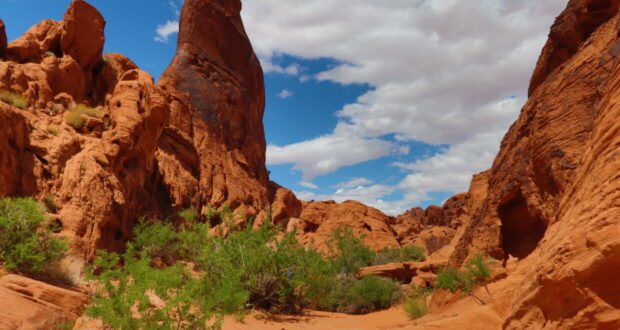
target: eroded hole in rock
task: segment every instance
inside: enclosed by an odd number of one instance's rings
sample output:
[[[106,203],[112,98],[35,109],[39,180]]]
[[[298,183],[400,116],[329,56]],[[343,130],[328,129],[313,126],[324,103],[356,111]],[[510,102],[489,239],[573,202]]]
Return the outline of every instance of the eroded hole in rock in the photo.
[[[318,229],[319,225],[314,223],[308,222],[305,223],[304,232],[307,233],[315,233]]]
[[[118,230],[114,233],[114,240],[116,240],[117,241],[122,239],[123,238],[123,234],[122,231]]]
[[[58,220],[56,217],[50,224],[50,230],[54,233],[59,233],[62,231],[63,227],[63,225],[59,218]]]
[[[501,221],[502,247],[505,253],[520,259],[527,257],[536,247],[538,243],[543,237],[547,227],[544,221],[537,215],[532,215],[528,209],[526,201],[519,191],[516,197],[505,203],[500,206],[498,211]]]
[[[593,12],[605,10],[609,9],[612,5],[612,1],[610,0],[593,0],[588,4],[587,8],[589,12]]]

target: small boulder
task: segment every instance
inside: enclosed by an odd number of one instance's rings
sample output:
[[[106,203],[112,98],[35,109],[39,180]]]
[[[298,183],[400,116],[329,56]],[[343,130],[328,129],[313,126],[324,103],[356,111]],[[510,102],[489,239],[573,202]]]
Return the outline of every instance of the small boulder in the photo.
[[[105,21],[97,9],[82,0],[75,0],[71,4],[65,14],[61,38],[60,40],[63,53],[72,57],[78,62],[84,71],[89,71],[100,61],[104,43],[104,33]]]

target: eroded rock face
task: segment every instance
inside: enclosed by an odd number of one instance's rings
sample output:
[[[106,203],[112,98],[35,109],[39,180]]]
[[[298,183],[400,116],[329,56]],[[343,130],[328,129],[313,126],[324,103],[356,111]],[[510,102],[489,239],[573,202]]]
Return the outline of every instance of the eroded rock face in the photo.
[[[520,282],[506,304],[504,327],[508,329],[537,328],[616,328],[620,326],[620,288],[612,278],[619,278],[620,224],[620,183],[618,178],[620,141],[620,110],[617,106],[619,74],[618,1],[572,0],[553,25],[550,36],[535,70],[530,88],[531,94],[518,119],[503,139],[500,152],[488,174],[488,189],[482,203],[455,238],[456,245],[450,261],[459,265],[474,251],[486,250],[496,258],[518,260],[508,278]]]
[[[6,50],[7,46],[7,39],[4,22],[0,19],[0,57],[4,58]]]
[[[100,13],[94,7],[82,0],[75,0],[70,5],[64,17],[60,39],[60,45],[63,53],[72,57],[77,61],[85,72],[89,71],[101,60],[104,43],[104,33],[105,21]]]
[[[386,247],[400,246],[390,225],[392,218],[384,214],[378,210],[355,201],[346,201],[342,203],[336,203],[332,201],[325,202],[310,202],[305,204],[299,218],[293,222],[294,227],[300,235],[302,242],[308,243],[313,242],[321,247],[325,241],[333,231],[339,227],[345,226],[350,227],[354,234],[359,235],[368,246],[376,250]]]
[[[51,329],[58,325],[69,324],[81,315],[87,300],[86,295],[81,292],[68,290],[16,275],[6,275],[0,279],[0,328],[5,329]]]
[[[240,214],[256,215],[269,209],[269,183],[265,163],[265,140],[262,122],[264,106],[264,91],[262,70],[244,30],[239,13],[242,6],[238,0],[223,2],[190,0],[185,2],[181,15],[177,52],[170,66],[162,76],[159,86],[171,94],[170,119],[158,152],[158,168],[169,193],[172,204],[176,206],[220,207],[226,203]]]

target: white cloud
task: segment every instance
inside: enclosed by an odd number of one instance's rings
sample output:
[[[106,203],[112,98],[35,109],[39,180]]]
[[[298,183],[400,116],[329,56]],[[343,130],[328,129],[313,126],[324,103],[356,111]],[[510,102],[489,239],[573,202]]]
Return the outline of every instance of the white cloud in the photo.
[[[283,67],[272,62],[273,59],[271,57],[267,58],[260,57],[261,65],[263,69],[264,73],[276,73],[288,75],[295,76],[299,75],[302,70],[301,65],[294,63],[286,67]]]
[[[419,161],[398,165],[409,174],[403,181],[393,186],[352,187],[328,196],[317,197],[338,199],[351,197],[378,207],[385,211],[392,211],[423,201],[433,191],[461,191],[466,189],[472,174],[489,167],[498,149],[501,137],[516,118],[520,107],[525,100],[529,78],[554,18],[566,5],[566,0],[529,1],[525,0],[393,0],[387,1],[365,0],[292,0],[286,1],[262,0],[246,2],[242,13],[247,31],[260,58],[269,66],[272,58],[284,54],[306,58],[333,58],[345,63],[318,74],[314,79],[335,81],[343,84],[364,83],[376,87],[337,112],[339,123],[332,133],[309,140],[283,146],[269,146],[267,157],[270,164],[294,163],[294,168],[302,171],[305,180],[334,171],[341,167],[394,154],[405,142],[414,140],[436,145],[450,145],[442,153]],[[403,201],[387,202],[381,199],[399,189],[405,190]],[[391,134],[396,137],[396,142],[384,141],[382,137]]]
[[[156,41],[164,43],[167,42],[169,37],[174,34],[179,32],[179,21],[175,20],[173,21],[168,21],[164,24],[160,25],[157,26],[156,32],[157,36],[153,39]]]
[[[307,188],[312,189],[319,189],[319,187],[315,184],[311,182],[307,181],[302,181],[298,183],[300,185]]]
[[[169,5],[172,10],[176,16],[180,16],[180,9],[178,4],[174,1],[169,1]],[[182,5],[182,2],[181,3]]]
[[[293,92],[292,92],[285,88],[285,89],[282,90],[278,95],[279,98],[285,99],[289,97],[293,96]]]
[[[372,184],[373,182],[372,180],[365,178],[353,178],[348,181],[337,184],[333,186],[331,188],[344,189],[354,188],[358,187]]]
[[[308,181],[319,175],[330,173],[341,167],[357,164],[366,161],[383,157],[401,152],[400,148],[391,142],[378,139],[370,139],[353,136],[327,135],[310,140],[283,146],[267,145],[267,165],[273,165],[286,164],[291,162],[291,160],[295,160],[294,169],[302,171],[302,177],[304,181]]]

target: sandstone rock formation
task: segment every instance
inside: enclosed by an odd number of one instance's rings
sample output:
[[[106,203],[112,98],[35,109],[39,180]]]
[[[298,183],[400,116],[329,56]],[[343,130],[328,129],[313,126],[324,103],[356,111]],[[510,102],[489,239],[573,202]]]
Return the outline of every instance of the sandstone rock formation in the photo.
[[[431,315],[418,321],[419,325],[456,327],[480,320],[487,322],[483,328],[585,328],[620,329],[620,128],[620,69],[619,0],[571,0],[554,25],[531,80],[530,99],[502,142],[501,149],[491,169],[474,176],[468,192],[453,196],[442,207],[416,208],[394,218],[358,202],[302,202],[291,191],[270,181],[265,166],[265,139],[262,124],[264,93],[262,71],[240,20],[241,1],[186,0],[181,16],[178,51],[159,83],[122,54],[102,54],[105,22],[97,10],[82,0],[74,0],[69,7],[63,21],[44,20],[7,45],[3,21],[0,25],[0,90],[24,95],[30,101],[25,110],[0,101],[0,196],[30,196],[54,201],[50,215],[62,225],[61,235],[71,238],[74,258],[90,262],[99,248],[122,249],[140,216],[169,219],[179,210],[192,206],[201,212],[229,205],[239,216],[257,216],[256,225],[268,214],[286,229],[299,231],[303,243],[320,245],[334,228],[347,224],[374,249],[409,244],[423,245],[432,256],[425,265],[393,264],[363,270],[375,274],[430,283],[438,266],[449,262],[458,267],[473,253],[485,251],[498,260],[499,270],[484,297],[484,307],[456,296],[437,297],[431,307]],[[0,305],[16,300],[39,317],[33,327],[44,327],[58,320],[75,320],[84,301],[66,302],[73,293],[14,276],[0,279]],[[69,126],[65,116],[78,104],[94,107],[101,116],[82,116],[83,127]],[[0,322],[26,320],[27,314],[10,315],[0,306]]]
[[[165,186],[169,190],[172,206],[197,205],[203,207],[209,206],[217,208],[227,203],[240,214],[255,215],[269,207],[268,177],[265,165],[265,150],[266,146],[262,121],[264,106],[264,91],[262,70],[244,30],[240,17],[241,3],[237,1],[209,1],[187,0],[184,5],[181,17],[177,52],[169,68],[163,75],[158,85],[171,95],[170,121],[164,131],[157,156],[159,171]]]
[[[290,213],[290,205],[301,202],[286,195],[285,189],[269,182],[265,165],[265,141],[262,126],[264,99],[262,70],[241,25],[239,1],[231,1],[222,7],[217,1],[187,1],[184,7],[177,55],[157,87],[151,77],[127,58],[119,54],[102,55],[105,21],[96,9],[84,1],[74,0],[69,7],[63,21],[44,20],[0,50],[7,57],[0,64],[0,90],[24,95],[30,101],[27,109],[19,109],[7,103],[0,103],[0,117],[7,127],[3,131],[0,152],[0,193],[4,196],[26,195],[53,200],[57,210],[52,214],[63,226],[62,235],[72,238],[74,250],[90,261],[98,248],[121,249],[140,216],[165,218],[181,209],[193,206],[203,211],[208,206],[218,208],[227,203],[241,215],[266,214],[272,200],[278,201],[282,215]],[[64,118],[76,104],[91,106],[101,113],[101,118],[82,115],[83,127],[71,127]],[[211,29],[202,29],[205,19]],[[2,25],[0,36],[5,37]]]
[[[0,19],[0,57],[2,57],[3,58],[6,51],[7,45],[7,39],[4,22]]]
[[[321,245],[335,229],[342,226],[346,226],[350,227],[354,234],[359,235],[368,246],[376,250],[392,246],[399,246],[399,242],[389,224],[393,219],[378,210],[355,201],[347,201],[343,203],[336,203],[333,201],[313,202],[305,203],[302,211],[298,218],[291,219],[289,223],[289,230],[296,229],[300,236],[303,243]]]
[[[86,296],[81,292],[68,290],[16,275],[7,275],[0,278],[0,329],[51,329],[61,325],[69,325],[80,316],[86,303]]]

